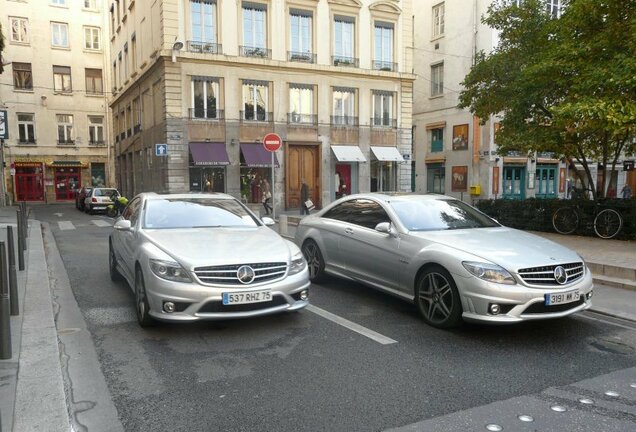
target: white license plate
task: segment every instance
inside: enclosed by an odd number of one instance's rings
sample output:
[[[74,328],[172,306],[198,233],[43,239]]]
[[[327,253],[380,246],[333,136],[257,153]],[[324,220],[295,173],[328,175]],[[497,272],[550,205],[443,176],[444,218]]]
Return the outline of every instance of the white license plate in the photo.
[[[545,294],[545,305],[551,305],[564,304],[578,301],[580,297],[579,290],[575,291],[560,293]]]
[[[244,304],[271,301],[272,297],[271,294],[271,290],[262,290],[258,291],[242,292],[223,293],[223,304],[226,305]]]

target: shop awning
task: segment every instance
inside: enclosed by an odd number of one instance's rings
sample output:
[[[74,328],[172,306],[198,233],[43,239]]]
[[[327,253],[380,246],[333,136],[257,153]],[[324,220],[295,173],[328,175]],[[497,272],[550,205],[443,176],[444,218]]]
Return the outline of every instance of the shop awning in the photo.
[[[366,162],[366,159],[363,154],[361,150],[358,146],[347,146],[337,145],[331,147],[334,154],[339,162]]]
[[[55,160],[48,163],[47,162],[47,166],[52,167],[84,167],[84,165],[81,161],[73,160]]]
[[[382,161],[386,161],[403,162],[404,160],[403,156],[401,155],[396,147],[383,147],[371,146],[372,153],[373,153],[377,160]]]
[[[229,165],[230,163],[228,155],[226,150],[225,143],[197,142],[190,142],[189,147],[194,165],[201,166],[212,166]]]
[[[240,147],[246,167],[263,167],[265,168],[271,167],[271,153],[265,149],[261,143],[241,143]],[[275,153],[274,155],[274,162],[276,167],[280,167]]]

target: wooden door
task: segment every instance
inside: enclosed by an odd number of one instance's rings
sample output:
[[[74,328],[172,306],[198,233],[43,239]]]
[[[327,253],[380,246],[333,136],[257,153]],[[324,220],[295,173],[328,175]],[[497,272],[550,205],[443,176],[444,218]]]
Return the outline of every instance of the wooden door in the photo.
[[[317,144],[286,144],[285,166],[286,170],[285,189],[286,203],[285,205],[287,209],[300,209],[300,194],[301,180],[304,178],[309,188],[310,199],[313,201],[316,208],[322,208],[321,199],[320,146]]]

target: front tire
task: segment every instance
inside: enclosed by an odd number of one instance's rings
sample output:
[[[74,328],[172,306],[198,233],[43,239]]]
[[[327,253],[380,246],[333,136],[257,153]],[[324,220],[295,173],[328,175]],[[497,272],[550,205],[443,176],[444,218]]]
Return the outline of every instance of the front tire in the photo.
[[[324,267],[325,268],[323,256],[316,242],[312,240],[307,240],[303,245],[301,250],[308,264],[309,276],[311,282],[318,283],[324,281],[325,277]]]
[[[434,327],[445,329],[456,327],[460,325],[462,321],[462,309],[460,297],[455,283],[450,273],[442,267],[436,265],[428,268],[419,276],[416,282],[415,297],[415,302],[424,320],[430,325]]]
[[[147,297],[143,275],[140,269],[137,269],[135,279],[135,289],[136,311],[137,318],[139,325],[143,328],[154,326],[156,323],[154,319],[150,315],[150,306]]]
[[[111,281],[116,282],[121,281],[122,277],[117,268],[117,262],[113,248],[111,243],[109,241],[109,270]]]

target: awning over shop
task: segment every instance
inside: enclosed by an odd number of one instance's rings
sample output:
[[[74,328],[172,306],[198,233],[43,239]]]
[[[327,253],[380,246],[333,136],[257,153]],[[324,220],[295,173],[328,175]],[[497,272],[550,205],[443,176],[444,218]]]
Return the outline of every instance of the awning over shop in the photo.
[[[85,163],[84,165],[81,161],[73,160],[68,161],[60,160],[55,160],[46,164],[47,166],[52,167],[85,167]]]
[[[377,160],[382,161],[386,161],[403,162],[404,160],[403,156],[401,155],[396,147],[385,147],[371,146],[372,153],[373,153]]]
[[[225,143],[197,142],[190,142],[189,147],[194,165],[199,166],[214,166],[229,165],[230,163],[228,155],[226,150]]]
[[[261,143],[241,143],[240,147],[246,167],[263,167],[265,168],[271,167],[271,153],[265,149]],[[275,153],[274,155],[274,162],[276,167],[280,167]]]
[[[339,162],[366,162],[366,159],[363,154],[361,150],[358,146],[348,146],[336,145],[331,147],[333,152]]]

